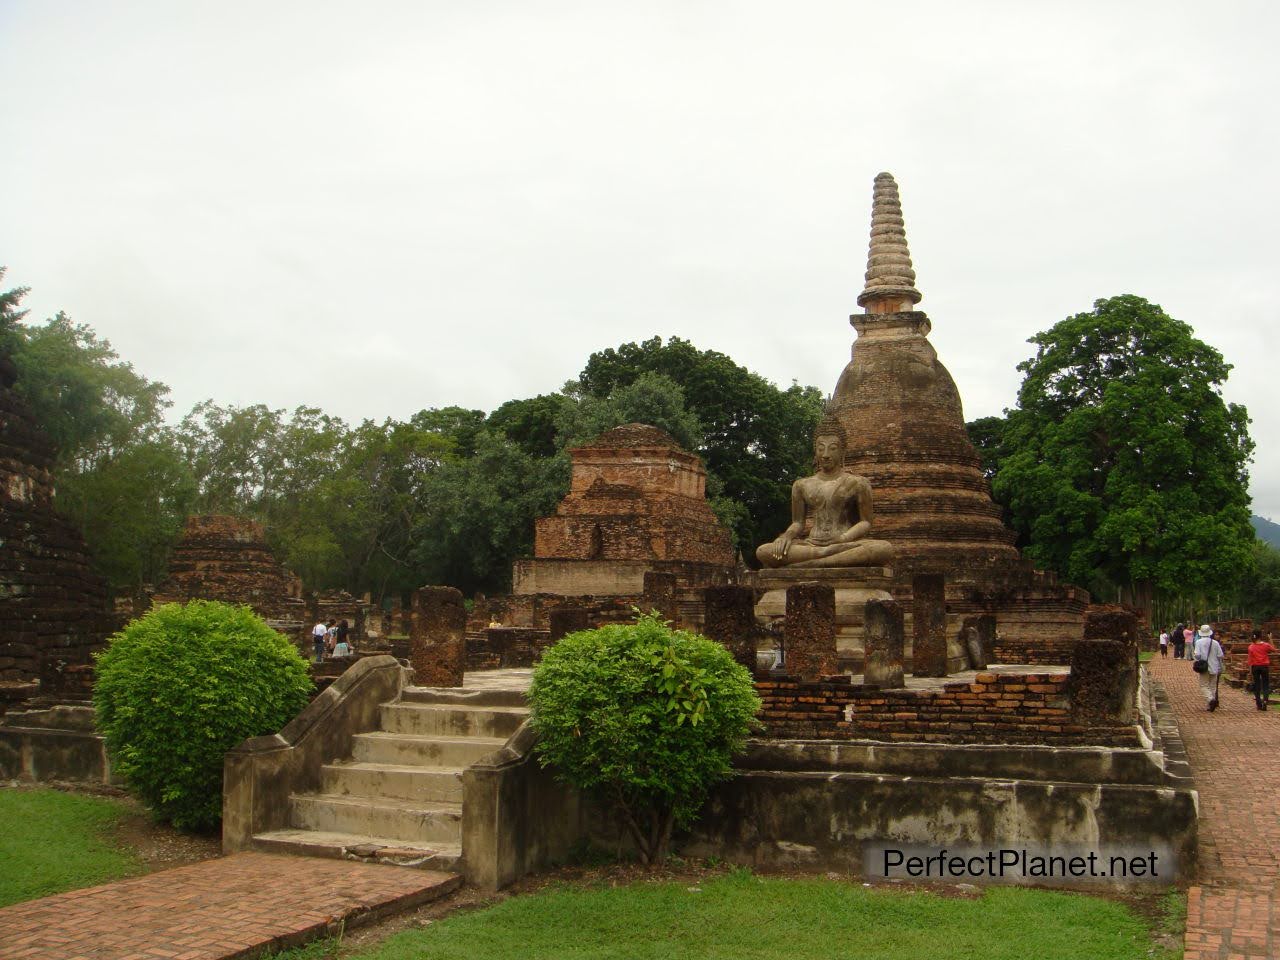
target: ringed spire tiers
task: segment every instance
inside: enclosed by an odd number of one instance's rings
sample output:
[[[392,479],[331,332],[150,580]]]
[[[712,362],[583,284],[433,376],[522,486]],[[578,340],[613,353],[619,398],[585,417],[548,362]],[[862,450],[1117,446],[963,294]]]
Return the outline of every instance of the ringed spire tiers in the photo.
[[[915,286],[916,277],[906,240],[905,227],[897,184],[890,172],[881,172],[874,180],[872,218],[869,249],[864,291],[857,297],[857,303],[869,313],[891,313],[909,310],[923,298]]]

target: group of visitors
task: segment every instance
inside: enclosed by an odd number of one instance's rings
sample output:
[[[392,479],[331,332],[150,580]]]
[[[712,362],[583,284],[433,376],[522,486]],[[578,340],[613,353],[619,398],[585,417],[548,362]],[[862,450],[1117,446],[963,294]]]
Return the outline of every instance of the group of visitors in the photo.
[[[1218,690],[1225,657],[1223,649],[1210,624],[1202,624],[1197,630],[1179,623],[1171,632],[1161,632],[1159,639],[1160,656],[1166,658],[1172,645],[1174,658],[1190,660],[1198,676],[1201,692],[1206,702],[1206,709],[1211,712],[1219,708]],[[1247,652],[1247,662],[1250,672],[1249,689],[1254,693],[1256,710],[1267,711],[1270,693],[1269,667],[1271,655],[1277,652],[1269,634],[1265,639],[1261,630],[1254,630]]]
[[[350,640],[350,628],[347,619],[335,620],[319,621],[312,628],[315,662],[319,663],[326,659],[352,657],[353,649]]]

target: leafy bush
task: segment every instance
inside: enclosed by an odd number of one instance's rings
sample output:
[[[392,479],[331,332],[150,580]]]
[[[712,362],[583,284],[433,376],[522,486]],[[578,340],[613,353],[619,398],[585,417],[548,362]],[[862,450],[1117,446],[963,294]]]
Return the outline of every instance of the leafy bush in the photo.
[[[221,818],[223,755],[246,738],[276,732],[306,705],[313,689],[307,664],[292,644],[247,608],[199,600],[184,605],[172,604],[157,607],[113,637],[98,661],[94,696],[99,726],[104,733],[113,764],[143,801],[179,828],[213,828]]]
[[[742,748],[760,705],[751,677],[722,646],[702,636],[672,629],[655,615],[647,615],[633,625],[616,625],[570,634],[548,650],[534,673],[531,691],[532,723],[541,737],[537,748],[542,765],[555,767],[561,779],[595,793],[615,807],[646,864],[653,864],[667,854],[673,825],[686,825],[694,819],[712,784],[729,776],[731,756]]]

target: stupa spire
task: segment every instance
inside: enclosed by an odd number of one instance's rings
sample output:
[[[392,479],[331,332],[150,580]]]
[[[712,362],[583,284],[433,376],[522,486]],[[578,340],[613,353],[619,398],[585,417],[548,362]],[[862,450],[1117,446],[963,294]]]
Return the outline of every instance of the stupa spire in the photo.
[[[868,313],[889,313],[909,310],[922,299],[915,285],[915,276],[907,244],[897,184],[890,173],[882,172],[875,177],[869,251],[864,291],[857,297],[857,303]]]

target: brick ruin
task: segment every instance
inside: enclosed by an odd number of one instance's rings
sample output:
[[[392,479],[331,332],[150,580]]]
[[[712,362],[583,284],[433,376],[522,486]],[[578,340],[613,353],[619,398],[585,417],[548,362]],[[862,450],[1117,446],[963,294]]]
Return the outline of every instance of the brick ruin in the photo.
[[[980,671],[971,679],[960,679],[924,689],[881,689],[872,685],[850,684],[848,677],[806,682],[789,677],[757,681],[757,689],[764,703],[760,716],[769,737],[808,739],[862,739],[882,741],[1045,744],[1061,746],[1094,745],[1140,747],[1137,726],[1105,720],[1100,723],[1074,715],[1068,692],[1069,672],[1006,674]]]
[[[1252,682],[1250,669],[1248,665],[1248,647],[1252,642],[1253,620],[1215,621],[1212,626],[1224,652],[1223,680],[1235,688],[1245,688]],[[1280,650],[1280,618],[1274,618],[1259,625],[1263,639],[1273,636],[1272,644]],[[1280,651],[1270,657],[1272,684],[1280,684]]]
[[[702,591],[694,589],[676,590],[674,574],[651,572],[645,575],[640,593],[602,596],[592,595],[528,594],[476,599],[467,620],[467,670],[475,670],[533,666],[539,659],[543,651],[567,632],[635,621],[635,609],[646,611],[655,610],[680,628],[700,630],[705,613]]]
[[[262,524],[244,518],[221,515],[197,515],[188,518],[182,535],[171,556],[167,579],[157,586],[152,599],[155,604],[188,602],[193,599],[213,600],[248,606],[273,625],[289,625],[284,632],[293,633],[308,618],[301,580],[279,564],[266,542]]]
[[[91,570],[86,546],[80,532],[54,510],[53,447],[13,388],[16,373],[9,359],[0,356],[0,597],[0,714],[9,703],[37,694],[74,700],[88,700],[92,687],[92,653],[101,648],[117,624],[110,610],[106,582]]]
[[[948,633],[954,634],[964,616],[985,613],[998,615],[1001,633],[995,659],[1023,663],[1066,663],[1072,645],[1081,635],[1088,592],[1034,569],[1019,556],[1014,533],[1004,523],[966,429],[960,396],[954,381],[928,340],[932,321],[914,307],[921,299],[908,249],[897,185],[890,173],[881,173],[875,179],[870,247],[865,288],[856,301],[865,311],[849,318],[857,334],[849,361],[835,388],[832,406],[847,434],[846,467],[871,481],[877,511],[873,536],[892,542],[895,549],[893,598],[909,602],[911,577],[917,573],[941,573],[947,578]]]
[[[577,617],[578,629],[634,620],[634,609],[656,610],[679,627],[700,630],[705,618],[704,589],[733,583],[737,576],[731,535],[711,511],[705,497],[706,472],[699,458],[683,450],[665,430],[634,422],[607,431],[590,443],[571,450],[572,474],[570,490],[552,515],[536,520],[534,557],[515,561],[511,596],[476,599],[467,622],[468,669],[531,666],[560,634],[553,625],[557,616]]]
[[[655,427],[632,423],[608,430],[590,443],[572,450],[572,487],[553,515],[536,520],[534,557],[515,561],[513,594],[537,594],[613,596],[642,594],[646,573],[673,573],[679,591],[731,582],[736,564],[731,535],[715,516],[705,498],[706,472],[699,458],[681,448],[668,433]]]

